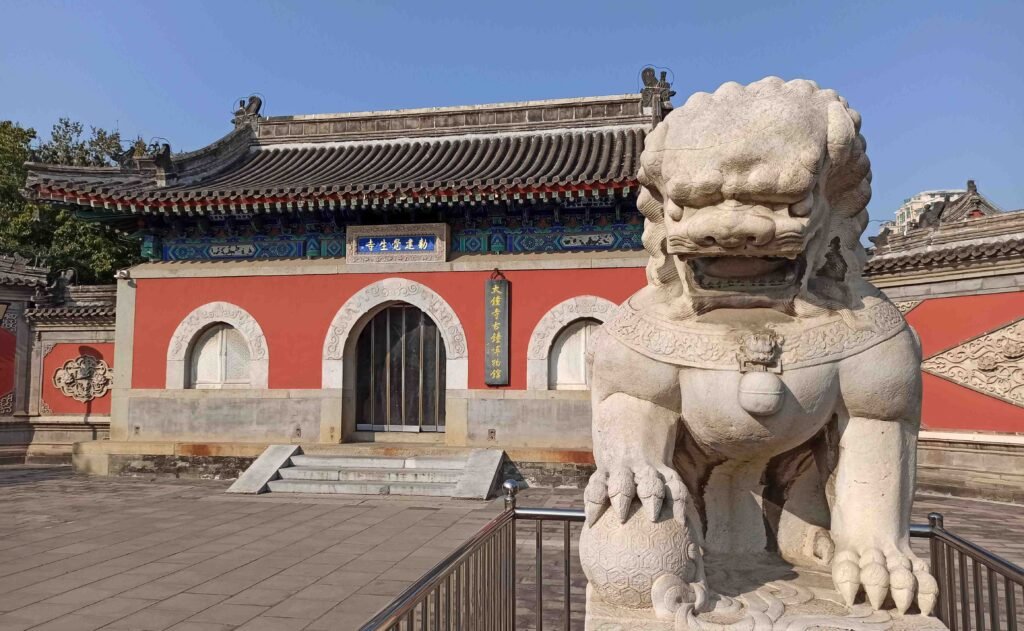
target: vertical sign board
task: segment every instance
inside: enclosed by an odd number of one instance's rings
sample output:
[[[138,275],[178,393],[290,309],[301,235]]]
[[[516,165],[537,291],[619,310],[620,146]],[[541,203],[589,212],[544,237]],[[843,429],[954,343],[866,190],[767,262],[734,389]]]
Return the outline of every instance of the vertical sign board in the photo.
[[[485,350],[485,384],[491,386],[504,386],[509,384],[508,340],[509,294],[509,281],[502,279],[490,279],[485,282]]]

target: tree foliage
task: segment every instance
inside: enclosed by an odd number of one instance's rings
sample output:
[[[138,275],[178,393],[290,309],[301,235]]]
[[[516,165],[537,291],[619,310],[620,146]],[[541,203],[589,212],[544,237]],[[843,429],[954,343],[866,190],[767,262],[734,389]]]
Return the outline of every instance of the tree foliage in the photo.
[[[28,160],[72,166],[112,166],[123,150],[121,134],[92,126],[87,136],[82,124],[62,117],[52,128],[50,140],[31,148],[37,137],[34,129],[23,127],[12,121],[0,121],[0,253],[9,254],[15,253],[30,258],[38,265],[49,267],[53,273],[70,268],[76,270],[77,281],[82,284],[112,282],[114,271],[140,262],[138,240],[117,233],[102,225],[81,219],[70,209],[56,208],[27,200],[22,194],[27,172],[24,163]]]

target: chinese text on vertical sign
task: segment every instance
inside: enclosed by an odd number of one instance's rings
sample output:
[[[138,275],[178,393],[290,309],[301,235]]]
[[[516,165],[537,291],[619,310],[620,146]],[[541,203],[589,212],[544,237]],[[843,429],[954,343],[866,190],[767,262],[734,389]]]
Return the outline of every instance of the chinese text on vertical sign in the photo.
[[[502,279],[492,279],[485,282],[485,309],[486,313],[485,342],[485,385],[509,385],[508,367],[508,347],[509,281]]]

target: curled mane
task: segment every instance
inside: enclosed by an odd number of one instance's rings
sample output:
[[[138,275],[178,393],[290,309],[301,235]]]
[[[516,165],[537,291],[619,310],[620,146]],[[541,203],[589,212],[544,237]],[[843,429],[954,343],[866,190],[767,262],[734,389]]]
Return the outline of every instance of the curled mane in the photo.
[[[838,252],[842,259],[843,278],[835,281],[847,284],[859,277],[867,256],[859,238],[869,222],[866,207],[871,195],[871,171],[864,137],[860,134],[861,118],[835,90],[819,88],[816,83],[806,80],[784,81],[776,77],[769,77],[745,86],[732,82],[724,84],[712,94],[701,92],[693,94],[683,106],[674,110],[647,136],[638,177],[641,187],[637,204],[645,219],[642,241],[651,258],[647,266],[648,284],[657,286],[679,283],[678,272],[667,251],[663,200],[669,191],[699,187],[700,191],[728,189],[732,194],[754,194],[783,189],[810,171],[823,186],[828,209],[822,229],[808,244],[808,265],[815,271],[828,265],[831,274],[835,274],[835,261],[825,261]],[[701,164],[685,164],[685,173],[665,173],[665,140],[672,126],[685,126],[695,120],[730,120],[728,116],[712,117],[715,112],[742,106],[760,106],[774,98],[806,101],[806,108],[820,116],[819,124],[828,131],[817,155],[771,170],[763,168],[746,175],[720,172]]]

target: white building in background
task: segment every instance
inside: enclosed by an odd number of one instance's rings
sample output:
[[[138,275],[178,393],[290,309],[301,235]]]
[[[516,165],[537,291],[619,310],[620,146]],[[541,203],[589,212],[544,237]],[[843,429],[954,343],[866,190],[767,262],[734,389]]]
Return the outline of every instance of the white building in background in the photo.
[[[889,224],[893,231],[901,234],[906,232],[917,220],[927,205],[933,202],[942,200],[948,197],[948,201],[954,201],[965,193],[966,189],[944,189],[923,191],[905,200],[896,212],[894,221]]]

